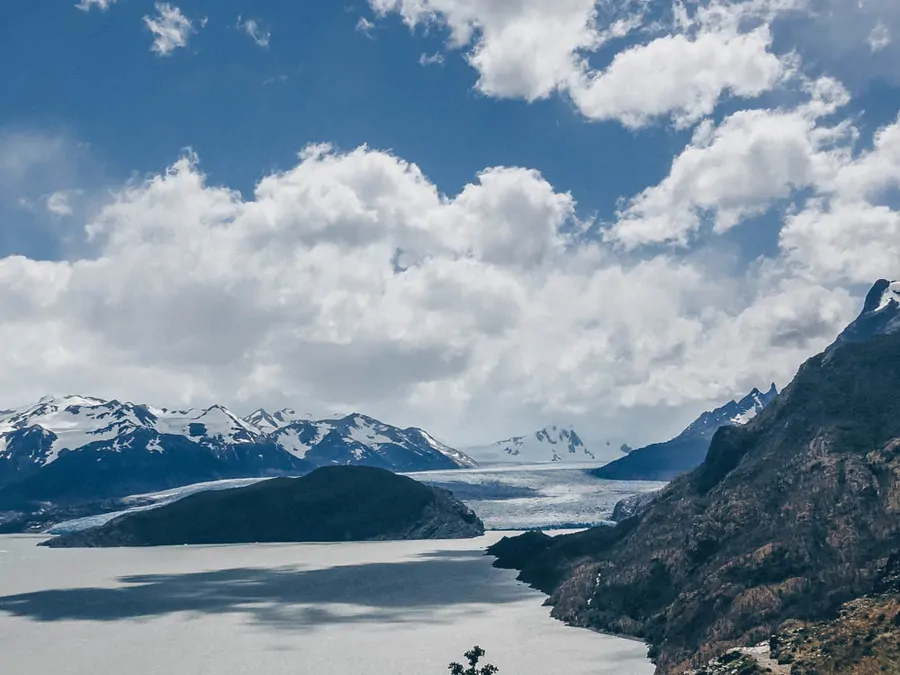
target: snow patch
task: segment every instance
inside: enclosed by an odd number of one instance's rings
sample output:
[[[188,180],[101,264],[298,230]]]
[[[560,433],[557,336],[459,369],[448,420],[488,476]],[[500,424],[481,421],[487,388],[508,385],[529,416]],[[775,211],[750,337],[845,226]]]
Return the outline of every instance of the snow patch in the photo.
[[[893,304],[900,306],[900,281],[892,281],[889,285],[883,292],[878,306],[875,311],[880,311]]]

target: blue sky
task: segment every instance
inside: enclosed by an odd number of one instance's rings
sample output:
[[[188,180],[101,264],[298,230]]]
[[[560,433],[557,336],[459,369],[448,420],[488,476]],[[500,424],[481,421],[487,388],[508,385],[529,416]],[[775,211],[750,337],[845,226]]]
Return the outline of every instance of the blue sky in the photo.
[[[584,436],[640,443],[670,436],[701,411],[773,380],[784,386],[801,361],[827,344],[858,309],[861,295],[878,276],[895,276],[899,250],[900,72],[896,70],[900,9],[890,0],[721,0],[715,3],[583,0],[527,0],[502,5],[484,0],[361,0],[345,3],[231,0],[71,0],[43,3],[9,0],[0,7],[0,285],[8,319],[0,339],[16,346],[0,360],[1,407],[53,392],[107,395],[165,405],[224,403],[240,408],[288,405],[320,413],[357,408],[392,422],[423,425],[453,443],[485,442],[555,422],[573,423]]]
[[[8,3],[6,10],[15,13],[0,47],[0,75],[16,95],[0,111],[0,127],[62,133],[89,145],[93,157],[110,179],[126,179],[130,174],[157,171],[171,163],[186,146],[195,149],[211,179],[248,192],[265,172],[291,167],[297,153],[308,143],[329,142],[348,150],[363,144],[390,151],[419,165],[442,190],[454,194],[486,167],[500,165],[538,167],[551,182],[572,191],[584,211],[611,215],[616,199],[663,177],[673,152],[688,138],[665,127],[635,133],[616,125],[589,125],[560,97],[528,104],[493,100],[471,90],[477,77],[460,57],[423,68],[420,55],[441,53],[445,30],[417,31],[415,38],[396,16],[383,21],[366,34],[356,29],[361,17],[374,18],[366,3],[282,2],[182,2],[177,4],[197,26],[204,16],[210,20],[192,36],[188,47],[162,59],[150,51],[151,36],[141,19],[153,13],[153,1],[123,0],[106,11],[75,12],[69,3]],[[272,33],[268,48],[261,48],[236,24],[239,16],[256,19]]]

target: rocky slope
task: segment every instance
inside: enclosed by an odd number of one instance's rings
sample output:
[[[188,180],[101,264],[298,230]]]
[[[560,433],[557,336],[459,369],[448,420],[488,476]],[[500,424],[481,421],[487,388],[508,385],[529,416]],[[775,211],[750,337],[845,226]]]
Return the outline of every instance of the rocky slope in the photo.
[[[445,490],[426,486],[409,478],[371,467],[325,467],[300,478],[276,478],[242,488],[198,493],[157,509],[127,514],[96,528],[54,538],[45,543],[51,547],[107,547],[270,542],[349,541],[477,537],[484,533],[484,526],[474,513]]]
[[[595,470],[593,474],[600,478],[615,480],[653,480],[668,481],[699,466],[705,457],[714,434],[721,426],[736,426],[746,424],[773,400],[779,392],[773,383],[768,391],[762,392],[755,388],[741,400],[734,400],[714,410],[705,412],[676,437],[668,441],[633,450],[628,455]]]
[[[900,672],[900,556],[894,555],[888,561],[881,573],[872,593],[843,604],[832,619],[819,621],[788,620],[765,642],[751,648],[736,648],[693,671],[689,675],[762,675],[769,672],[778,675],[865,675]]]
[[[20,410],[0,413],[0,511],[21,510],[31,512],[27,504],[50,501],[57,506],[170,488],[197,482],[233,478],[304,474],[318,466],[341,464],[374,466],[397,471],[448,469],[474,466],[475,462],[460,452],[441,444],[421,429],[401,429],[358,414],[319,420],[301,419],[290,410],[270,414],[260,410],[244,420],[220,405],[201,410],[175,410],[91,397],[69,396],[61,398],[46,398]]]
[[[501,566],[521,569],[521,578],[550,593],[554,616],[572,623],[647,639],[660,674],[683,673],[687,667],[699,667],[732,648],[751,646],[768,639],[785,621],[819,622],[833,620],[840,606],[875,590],[890,557],[900,550],[900,333],[900,301],[884,295],[893,287],[882,281],[871,290],[862,315],[843,335],[865,335],[854,340],[842,339],[804,364],[786,390],[745,426],[723,426],[715,434],[703,465],[668,485],[641,514],[610,527],[552,539],[538,534],[500,542],[492,550]],[[879,326],[878,330],[856,330],[861,326]]]

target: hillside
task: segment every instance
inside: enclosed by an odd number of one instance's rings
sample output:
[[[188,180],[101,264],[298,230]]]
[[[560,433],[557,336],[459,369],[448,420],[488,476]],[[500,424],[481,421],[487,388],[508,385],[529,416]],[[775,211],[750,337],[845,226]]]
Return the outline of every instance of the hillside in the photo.
[[[413,480],[384,470],[367,467],[329,467],[318,469],[301,478],[278,478],[235,489],[198,493],[157,509],[126,514],[100,527],[54,538],[45,543],[51,547],[103,547],[270,542],[351,541],[402,539],[462,538],[480,536],[484,531],[483,525],[474,513],[446,491],[426,486]]]
[[[782,394],[745,426],[725,426],[716,432],[703,465],[667,486],[645,511],[613,528],[598,528],[556,539],[536,535],[499,542],[492,550],[501,566],[521,569],[521,578],[550,593],[554,616],[574,624],[641,637],[649,642],[660,674],[680,673],[736,646],[751,646],[767,639],[788,621],[821,622],[836,618],[839,606],[876,590],[890,559],[900,548],[900,333],[900,301],[881,301],[889,282],[879,282],[868,295],[862,315],[830,349],[806,362]]]

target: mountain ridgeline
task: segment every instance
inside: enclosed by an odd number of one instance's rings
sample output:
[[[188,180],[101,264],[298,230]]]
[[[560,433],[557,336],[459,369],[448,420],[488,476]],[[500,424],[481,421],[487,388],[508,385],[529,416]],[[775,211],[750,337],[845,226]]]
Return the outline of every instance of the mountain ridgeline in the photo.
[[[584,462],[599,462],[620,458],[624,453],[608,444],[589,447],[574,429],[552,425],[543,428],[533,433],[514,437],[486,445],[465,448],[465,453],[482,465],[499,464],[514,464]]]
[[[0,512],[42,502],[62,504],[118,497],[220,479],[304,474],[320,466],[339,465],[371,466],[396,471],[444,470],[475,466],[475,462],[462,453],[439,442],[419,428],[396,428],[360,414],[317,420],[302,418],[289,409],[271,414],[260,410],[244,420],[220,405],[201,410],[173,410],[111,400],[72,396],[44,399],[32,406],[0,415]]]
[[[724,426],[715,433],[703,464],[666,486],[647,507],[617,525],[554,538],[537,533],[501,541],[491,549],[499,566],[520,569],[520,577],[550,594],[554,617],[578,625],[645,638],[660,675],[683,673],[734,647],[752,646],[777,635],[817,635],[835,639],[833,625],[840,607],[858,617],[857,599],[882,591],[900,563],[900,312],[899,285],[880,280],[870,292],[861,316],[825,351],[804,363],[789,386],[745,426]],[[812,643],[794,649],[805,661],[803,673],[844,673],[897,672],[895,642],[888,649],[874,638],[867,641],[865,625],[837,649],[817,650]],[[871,636],[891,635],[889,630],[871,625]],[[897,606],[897,593],[878,605]]]
[[[676,437],[667,441],[632,450],[628,455],[592,471],[595,477],[612,480],[645,480],[668,481],[699,466],[705,458],[714,434],[720,427],[742,425],[750,421],[777,396],[778,392],[774,382],[768,391],[764,392],[754,388],[748,395],[738,401],[732,401],[714,410],[705,412]]]
[[[50,547],[106,547],[273,542],[313,542],[465,538],[481,536],[485,527],[474,513],[445,490],[424,485],[410,478],[377,468],[353,466],[322,467],[300,478],[275,478],[241,488],[198,493],[157,509],[124,514],[99,527],[50,539],[44,544]]]

